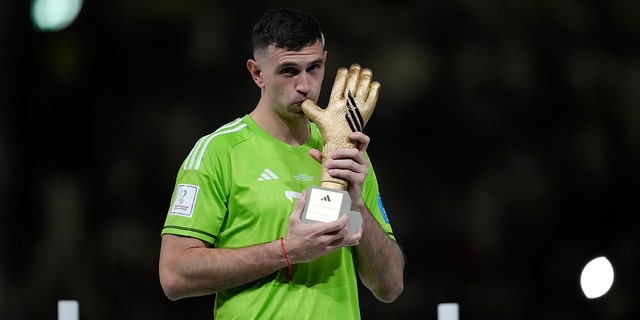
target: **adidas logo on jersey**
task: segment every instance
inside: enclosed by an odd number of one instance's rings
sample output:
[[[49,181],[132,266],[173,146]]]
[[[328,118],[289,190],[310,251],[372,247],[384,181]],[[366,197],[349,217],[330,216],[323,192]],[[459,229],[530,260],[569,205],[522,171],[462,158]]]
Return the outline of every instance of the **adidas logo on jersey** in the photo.
[[[280,178],[272,171],[268,168],[265,168],[258,179],[256,180],[258,181],[277,180]]]

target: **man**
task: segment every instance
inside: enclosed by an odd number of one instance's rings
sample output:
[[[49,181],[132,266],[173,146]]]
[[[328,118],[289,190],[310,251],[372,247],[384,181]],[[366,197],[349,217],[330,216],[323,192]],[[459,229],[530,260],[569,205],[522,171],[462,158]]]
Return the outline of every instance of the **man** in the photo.
[[[261,92],[260,99],[252,112],[225,125],[198,141],[179,169],[169,211],[163,228],[159,264],[160,281],[166,295],[171,300],[212,294],[216,295],[214,313],[215,319],[360,319],[357,276],[378,300],[389,303],[395,300],[403,290],[404,255],[396,242],[380,199],[376,177],[366,152],[370,138],[361,132],[350,133],[349,138],[357,147],[335,150],[331,155],[332,159],[321,164],[323,141],[317,126],[302,112],[301,105],[307,98],[317,103],[325,70],[327,52],[324,48],[324,37],[316,20],[306,12],[284,8],[267,11],[253,29],[254,58],[247,61],[247,68]],[[331,176],[348,181],[347,191],[352,201],[351,210],[362,214],[362,227],[349,231],[349,218],[346,214],[331,222],[304,223],[301,219],[309,187],[318,185],[323,164]]]

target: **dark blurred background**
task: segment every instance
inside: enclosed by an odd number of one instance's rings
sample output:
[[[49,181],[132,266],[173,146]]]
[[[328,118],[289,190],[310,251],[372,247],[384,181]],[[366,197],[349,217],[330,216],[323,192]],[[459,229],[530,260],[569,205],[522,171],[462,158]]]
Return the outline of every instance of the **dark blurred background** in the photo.
[[[363,319],[436,319],[437,303],[458,302],[462,319],[638,319],[639,278],[638,191],[640,140],[640,2],[618,0],[598,1],[324,1],[133,1],[86,1],[75,23],[58,32],[38,32],[29,21],[30,1],[0,1],[0,257],[0,319],[56,319],[57,300],[78,299],[81,319],[212,319],[213,296],[170,302],[160,288],[157,269],[160,235],[178,168],[197,139],[227,122],[252,110],[259,94],[244,65],[251,55],[250,30],[264,9],[289,4],[312,12],[319,19],[328,42],[329,60],[320,104],[325,106],[336,69],[357,62],[372,69],[383,87],[376,110],[365,131],[373,138],[369,149],[381,186],[382,195],[396,235],[407,255],[405,291],[393,304],[382,304],[365,291],[361,296]],[[589,260],[604,255],[611,261],[616,275],[610,291],[598,299],[587,299],[580,289],[580,271]]]

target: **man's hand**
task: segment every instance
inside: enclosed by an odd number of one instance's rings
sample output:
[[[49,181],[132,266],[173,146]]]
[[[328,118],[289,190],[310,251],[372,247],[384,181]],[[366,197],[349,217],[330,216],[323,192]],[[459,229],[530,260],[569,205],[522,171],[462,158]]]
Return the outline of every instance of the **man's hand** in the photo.
[[[336,250],[348,246],[357,246],[362,235],[363,230],[360,226],[354,234],[349,234],[348,226],[349,224],[349,217],[345,214],[335,221],[316,223],[304,223],[301,219],[302,213],[305,205],[308,200],[308,193],[304,190],[301,197],[297,202],[288,220],[287,233],[284,238],[284,243],[289,258],[292,264],[298,263],[311,262]]]
[[[328,158],[322,164],[322,152],[316,149],[310,149],[309,154],[317,161],[323,165],[323,170],[326,169],[328,174],[333,178],[342,180],[348,183],[347,190],[352,201],[352,206],[359,204],[358,201],[362,199],[361,196],[362,191],[370,163],[365,157],[365,153],[371,139],[362,132],[353,132],[348,135],[349,140],[355,142],[355,147],[335,150],[331,152]]]
[[[331,151],[356,147],[356,143],[349,138],[350,132],[362,131],[372,114],[377,102],[380,88],[380,83],[372,80],[372,69],[364,68],[357,64],[352,64],[349,70],[342,68],[338,69],[327,108],[323,109],[318,106],[311,100],[304,101],[301,107],[303,111],[318,127],[322,134],[325,145],[322,151],[322,158],[323,168],[321,176],[321,186],[342,190],[346,190],[348,186],[348,180],[331,177],[323,163],[331,159]]]

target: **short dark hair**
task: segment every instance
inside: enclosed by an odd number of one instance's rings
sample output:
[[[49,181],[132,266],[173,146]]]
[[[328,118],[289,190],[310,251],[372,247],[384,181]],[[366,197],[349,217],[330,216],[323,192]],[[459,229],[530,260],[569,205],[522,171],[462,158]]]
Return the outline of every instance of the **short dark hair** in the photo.
[[[276,48],[282,48],[295,51],[299,50],[320,40],[324,48],[324,38],[319,23],[311,14],[297,9],[285,7],[266,11],[260,20],[254,25],[252,38],[254,51],[267,48],[271,45],[275,45]]]

